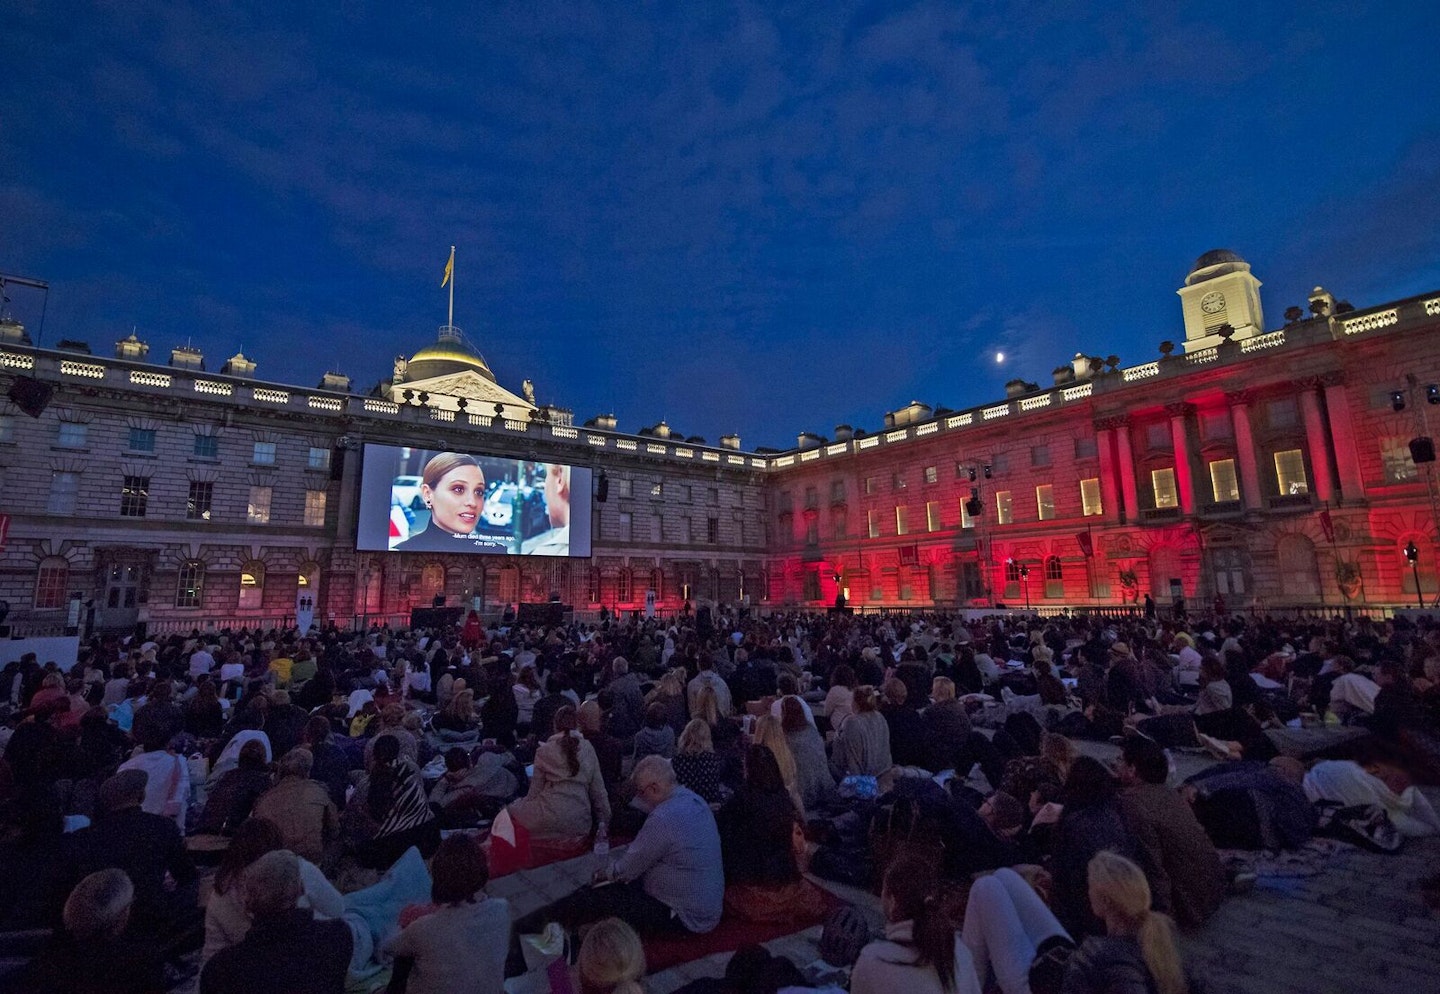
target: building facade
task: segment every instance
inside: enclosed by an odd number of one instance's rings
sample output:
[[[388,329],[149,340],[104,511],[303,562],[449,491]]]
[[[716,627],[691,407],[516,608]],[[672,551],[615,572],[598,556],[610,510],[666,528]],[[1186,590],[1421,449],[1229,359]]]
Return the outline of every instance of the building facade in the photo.
[[[0,511],[8,528],[0,558],[0,592],[17,632],[59,631],[82,620],[101,628],[163,630],[288,622],[302,592],[314,599],[317,618],[345,625],[403,618],[437,598],[487,607],[558,596],[581,612],[642,610],[651,598],[662,613],[697,599],[762,606],[830,606],[839,594],[864,607],[1075,607],[1222,598],[1231,609],[1404,607],[1436,598],[1435,467],[1409,444],[1439,428],[1440,292],[1356,310],[1316,288],[1307,311],[1292,307],[1282,328],[1265,333],[1258,282],[1240,257],[1220,250],[1201,257],[1179,291],[1185,339],[1138,366],[1082,355],[1055,370],[1051,386],[1013,381],[1004,400],[957,412],[914,404],[886,415],[885,429],[869,435],[841,425],[830,439],[805,432],[787,453],[743,451],[737,437],[683,439],[663,424],[626,434],[606,415],[576,426],[569,412],[501,387],[481,355],[452,327],[395,367],[392,381],[363,396],[331,372],[313,389],[262,381],[242,354],[211,374],[196,351],[179,347],[161,364],[134,335],[116,344],[114,359],[73,341],[36,349],[18,324],[0,322],[0,367],[13,390],[0,411]],[[370,443],[479,452],[590,467],[606,499],[592,502],[593,556],[567,559],[356,551],[361,446]]]

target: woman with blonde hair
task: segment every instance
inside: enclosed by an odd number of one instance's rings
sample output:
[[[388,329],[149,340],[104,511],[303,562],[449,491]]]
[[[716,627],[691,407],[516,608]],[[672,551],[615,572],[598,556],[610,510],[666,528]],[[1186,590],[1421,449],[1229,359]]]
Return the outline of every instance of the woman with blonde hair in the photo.
[[[798,770],[780,718],[767,714],[757,717],[751,739],[751,745],[760,745],[769,748],[775,759],[780,771],[783,782],[795,805],[797,811],[804,811],[804,806],[799,792],[798,781]]]
[[[590,928],[581,944],[576,970],[580,994],[645,994],[639,981],[646,971],[644,953],[639,936],[629,925],[617,918],[603,919]]]
[[[703,719],[695,718],[688,723],[681,734],[672,764],[679,784],[693,791],[708,803],[714,804],[724,799],[721,787],[721,759],[714,751],[711,728]]]
[[[1187,978],[1176,943],[1174,923],[1167,915],[1151,910],[1151,891],[1144,873],[1134,862],[1107,850],[1095,854],[1088,866],[1089,899],[1094,913],[1105,923],[1106,936],[1087,938],[1068,960],[1063,985],[1064,994],[1102,994],[1119,991],[1152,991],[1156,994],[1189,994],[1194,984]]]
[[[663,675],[645,699],[646,708],[656,703],[663,707],[666,722],[673,730],[678,737],[686,725],[688,707],[686,698],[684,670],[671,670]]]

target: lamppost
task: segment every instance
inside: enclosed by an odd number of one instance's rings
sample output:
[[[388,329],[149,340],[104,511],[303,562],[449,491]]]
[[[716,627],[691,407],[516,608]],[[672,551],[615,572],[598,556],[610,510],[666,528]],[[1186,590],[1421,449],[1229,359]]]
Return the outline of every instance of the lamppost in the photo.
[[[1408,443],[1412,462],[1418,467],[1423,465],[1432,523],[1440,536],[1440,498],[1437,493],[1433,470],[1436,459],[1435,440],[1429,433],[1427,407],[1440,405],[1440,384],[1430,383],[1424,387],[1426,405],[1414,404],[1416,411],[1415,421],[1419,434]],[[1420,384],[1414,374],[1405,374],[1406,386],[1404,390],[1391,391],[1392,410],[1397,413],[1403,411],[1414,398]],[[1412,540],[1406,551],[1407,559],[1417,574],[1416,595],[1422,609],[1424,604],[1418,581],[1418,548],[1411,554],[1414,544]]]
[[[1417,600],[1417,607],[1423,611],[1424,604],[1418,572],[1419,551],[1414,541],[1410,540],[1402,553],[1412,570],[1412,574]]]
[[[368,631],[368,613],[372,578],[373,574],[371,565],[368,563],[363,567],[362,574],[363,587],[362,592],[362,632]]]
[[[974,523],[976,535],[977,565],[981,571],[985,602],[990,606],[994,603],[991,584],[991,572],[985,551],[985,541],[981,525],[984,508],[984,502],[981,495],[980,475],[985,480],[991,480],[993,472],[992,465],[988,462],[969,461],[956,464],[965,470],[971,483],[970,496],[964,503],[964,511]]]
[[[1028,587],[1028,581],[1029,569],[1028,565],[1022,564],[1019,569],[1025,601],[1025,605],[1027,613],[1030,611],[1030,601]]]

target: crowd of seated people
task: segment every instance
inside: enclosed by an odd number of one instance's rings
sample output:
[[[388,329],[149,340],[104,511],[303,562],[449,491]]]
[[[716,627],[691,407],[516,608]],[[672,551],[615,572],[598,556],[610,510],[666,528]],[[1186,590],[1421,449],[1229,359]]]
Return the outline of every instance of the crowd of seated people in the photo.
[[[55,965],[77,949],[119,950],[111,989],[156,989],[199,953],[202,992],[253,982],[266,958],[325,989],[345,976],[339,956],[302,957],[302,941],[338,941],[343,888],[384,873],[412,848],[431,864],[433,908],[397,934],[398,989],[450,990],[460,970],[473,990],[503,981],[506,963],[443,962],[449,939],[625,919],[644,937],[708,933],[725,915],[756,921],[810,921],[824,909],[803,875],[813,852],[817,876],[842,867],[880,888],[890,925],[855,965],[851,990],[878,990],[908,976],[906,990],[1023,989],[1032,966],[1066,974],[1067,991],[1104,990],[1121,975],[1169,992],[1188,990],[1170,928],[1201,928],[1232,886],[1216,847],[1273,849],[1301,845],[1335,808],[1365,807],[1407,837],[1440,832],[1440,821],[1413,785],[1440,775],[1440,629],[1423,623],[1246,618],[992,619],[969,624],[954,616],[745,615],[730,611],[665,621],[638,618],[549,628],[493,625],[470,633],[425,631],[196,633],[150,641],[91,638],[69,671],[25,657],[0,673],[0,852],[5,870],[0,923],[9,933],[38,930],[27,990],[87,990],[99,980]],[[512,925],[506,905],[485,899],[486,861],[472,841],[503,810],[535,840],[582,852],[603,828],[630,840],[602,880]],[[874,835],[900,825],[933,855],[923,875],[875,861]],[[1278,754],[1304,735],[1361,740],[1354,753],[1313,766]],[[595,965],[620,956],[614,937],[578,987],[596,991],[636,982],[634,963]],[[1206,749],[1218,764],[1177,785],[1166,749]],[[941,875],[970,888],[966,914],[936,911]],[[1079,739],[1121,743],[1113,768],[1075,750]],[[220,852],[203,913],[196,861]],[[859,831],[868,853],[844,849]]]

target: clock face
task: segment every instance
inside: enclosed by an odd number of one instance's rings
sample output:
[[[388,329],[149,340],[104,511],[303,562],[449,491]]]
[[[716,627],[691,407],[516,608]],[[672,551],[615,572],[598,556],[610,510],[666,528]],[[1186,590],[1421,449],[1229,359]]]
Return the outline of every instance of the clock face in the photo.
[[[1201,300],[1200,305],[1203,311],[1208,314],[1214,314],[1219,312],[1225,308],[1225,298],[1222,292],[1216,291],[1212,291],[1204,296]]]

